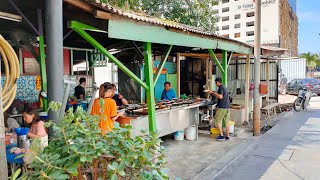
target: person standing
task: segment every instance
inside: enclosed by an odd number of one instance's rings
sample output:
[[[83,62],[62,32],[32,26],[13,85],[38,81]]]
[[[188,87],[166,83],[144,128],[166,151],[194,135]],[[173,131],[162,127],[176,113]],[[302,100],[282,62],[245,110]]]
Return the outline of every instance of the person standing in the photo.
[[[176,94],[174,90],[172,89],[171,88],[171,83],[169,82],[165,82],[164,85],[164,89],[161,95],[161,100],[173,100],[171,99],[176,98]]]
[[[217,107],[216,111],[215,116],[216,125],[220,133],[220,134],[217,138],[218,141],[229,140],[229,128],[230,112],[229,108],[230,108],[229,94],[227,89],[226,88],[222,83],[222,81],[220,77],[218,77],[215,79],[215,83],[218,88],[218,92],[214,92],[210,91],[209,93],[218,99]],[[222,128],[222,124],[224,120],[226,127],[226,136],[224,136]]]
[[[92,108],[91,115],[97,115],[100,117],[100,121],[99,126],[101,130],[101,133],[104,134],[111,131],[114,127],[114,121],[124,114],[122,113],[117,113],[117,109],[116,102],[112,99],[113,93],[113,87],[111,83],[107,82],[104,83],[104,84],[100,86],[100,97],[96,99],[95,100]],[[101,103],[101,98],[102,100],[103,103]],[[103,94],[103,98],[101,97]]]
[[[85,93],[86,79],[84,78],[80,78],[79,83],[80,83],[79,85],[75,87],[75,91],[74,95],[76,98],[77,99],[83,99],[85,100],[86,98]]]
[[[117,106],[128,105],[128,101],[118,92],[117,91],[117,87],[113,84],[112,83],[113,89],[113,95],[112,99],[114,99],[117,105]]]

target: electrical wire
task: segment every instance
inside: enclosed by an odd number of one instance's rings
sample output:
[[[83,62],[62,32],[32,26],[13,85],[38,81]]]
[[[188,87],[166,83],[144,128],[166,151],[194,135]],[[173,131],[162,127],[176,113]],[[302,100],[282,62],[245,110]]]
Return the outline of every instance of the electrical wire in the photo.
[[[5,82],[2,88],[2,99],[3,111],[5,111],[9,108],[13,101],[15,97],[17,89],[17,81],[20,76],[19,61],[19,60],[14,50],[10,44],[3,38],[1,34],[0,35],[0,53],[4,64],[5,72]]]

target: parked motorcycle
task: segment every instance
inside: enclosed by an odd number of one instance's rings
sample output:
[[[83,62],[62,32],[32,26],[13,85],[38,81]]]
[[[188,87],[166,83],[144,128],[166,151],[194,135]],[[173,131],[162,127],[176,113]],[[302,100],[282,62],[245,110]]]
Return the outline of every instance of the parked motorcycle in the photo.
[[[304,88],[300,90],[299,90],[297,99],[295,100],[294,105],[294,107],[293,105],[295,111],[299,112],[301,109],[306,110],[309,105],[310,100],[312,95],[312,93],[309,89],[305,88]]]

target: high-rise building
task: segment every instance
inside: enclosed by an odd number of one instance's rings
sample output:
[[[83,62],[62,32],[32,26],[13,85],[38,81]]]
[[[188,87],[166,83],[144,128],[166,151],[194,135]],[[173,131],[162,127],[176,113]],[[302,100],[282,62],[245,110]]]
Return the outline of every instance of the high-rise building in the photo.
[[[298,56],[298,19],[294,10],[287,0],[262,0],[261,6],[261,41],[262,45],[274,46],[289,49],[287,56]],[[213,7],[220,17],[220,19],[217,25],[219,34],[229,38],[252,44],[254,43],[255,19],[255,5],[253,0],[221,0],[218,5]],[[292,3],[296,1],[291,0]]]

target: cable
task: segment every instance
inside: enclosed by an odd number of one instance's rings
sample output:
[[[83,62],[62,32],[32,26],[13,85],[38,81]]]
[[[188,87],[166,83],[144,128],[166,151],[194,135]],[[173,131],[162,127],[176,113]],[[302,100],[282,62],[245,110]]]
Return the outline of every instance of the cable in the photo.
[[[5,111],[9,108],[13,101],[15,97],[17,89],[17,81],[20,76],[19,61],[17,56],[14,50],[8,42],[3,38],[1,34],[0,35],[0,52],[2,59],[4,63],[5,71],[5,82],[2,89],[2,99],[3,111]]]

